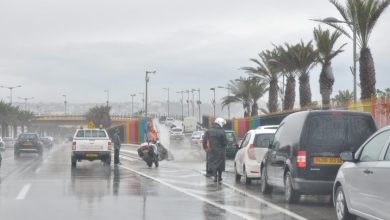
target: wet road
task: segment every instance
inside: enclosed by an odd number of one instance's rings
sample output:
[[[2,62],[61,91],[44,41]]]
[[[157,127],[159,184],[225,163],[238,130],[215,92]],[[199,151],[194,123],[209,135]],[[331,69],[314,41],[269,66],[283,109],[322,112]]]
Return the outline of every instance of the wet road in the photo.
[[[204,164],[199,146],[191,146],[187,139],[182,142],[170,143],[169,138],[163,137],[165,130],[161,128],[163,144],[169,147],[173,154],[174,160],[161,162],[158,168],[147,168],[146,164],[135,156],[135,147],[127,146],[123,147],[121,158],[122,166],[105,167],[102,163],[85,161],[77,164],[77,168],[72,169],[70,165],[70,143],[58,145],[50,152],[45,152],[41,159],[36,155],[23,154],[19,160],[14,160],[12,148],[3,153],[3,165],[0,169],[0,219],[10,220],[29,219],[287,219],[335,219],[335,214],[333,208],[328,202],[328,197],[305,197],[301,203],[294,205],[285,204],[281,191],[268,196],[263,197],[260,192],[260,185],[256,180],[251,186],[235,182],[232,170],[232,161],[228,162],[228,168],[224,175],[224,180],[222,184],[215,184],[211,179],[203,177]]]

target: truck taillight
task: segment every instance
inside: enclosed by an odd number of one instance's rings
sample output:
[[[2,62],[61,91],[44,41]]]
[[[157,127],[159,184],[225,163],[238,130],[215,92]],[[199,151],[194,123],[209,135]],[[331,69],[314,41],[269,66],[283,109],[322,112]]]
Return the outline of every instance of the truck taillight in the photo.
[[[253,144],[250,144],[247,151],[248,151],[248,156],[250,160],[256,160],[256,158],[254,146]]]
[[[76,141],[73,141],[72,144],[72,150],[76,150]]]
[[[110,140],[108,143],[108,150],[112,150],[112,142]]]
[[[297,153],[297,157],[296,166],[299,168],[306,168],[307,162],[306,151],[298,151]]]

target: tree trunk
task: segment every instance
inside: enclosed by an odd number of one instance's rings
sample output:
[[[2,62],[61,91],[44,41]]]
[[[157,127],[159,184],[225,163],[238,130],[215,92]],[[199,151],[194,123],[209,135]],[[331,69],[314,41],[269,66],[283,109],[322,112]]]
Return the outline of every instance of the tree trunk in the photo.
[[[270,81],[269,94],[268,102],[269,106],[269,111],[270,113],[279,111],[278,110],[278,82],[277,78],[275,79],[273,79]]]
[[[17,137],[17,125],[13,125],[13,136],[16,137]]]
[[[325,109],[329,109],[330,107],[330,98],[332,91],[332,90],[334,83],[334,77],[331,65],[331,62],[327,62],[322,65],[322,70],[321,70],[319,82],[320,86],[320,93],[322,96],[322,108]]]
[[[251,115],[252,116],[258,116],[258,106],[256,102],[254,102],[252,106]]]
[[[300,104],[301,108],[305,108],[309,106],[311,103],[311,96],[310,81],[310,77],[308,73],[304,73],[306,74],[302,74],[299,78],[299,86]]]
[[[294,106],[295,98],[295,88],[296,84],[295,77],[293,76],[288,76],[287,79],[285,95],[285,99],[284,103],[283,110],[293,110]]]
[[[374,63],[371,52],[369,48],[362,48],[360,53],[360,57],[359,61],[360,65],[360,75],[361,95],[361,99],[364,100],[371,99],[372,97],[376,97],[376,86],[375,68]]]

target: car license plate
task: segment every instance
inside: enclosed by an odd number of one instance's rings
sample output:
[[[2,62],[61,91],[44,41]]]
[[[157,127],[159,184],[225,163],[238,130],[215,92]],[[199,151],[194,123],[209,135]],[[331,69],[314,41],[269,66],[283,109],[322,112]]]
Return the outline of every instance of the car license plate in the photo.
[[[98,154],[94,154],[90,153],[91,154],[86,154],[86,157],[93,158],[98,157]]]
[[[22,145],[24,146],[32,146],[32,143],[31,142],[27,142]]]
[[[314,164],[329,165],[341,165],[343,163],[341,159],[342,158],[336,157],[314,157],[313,160]]]

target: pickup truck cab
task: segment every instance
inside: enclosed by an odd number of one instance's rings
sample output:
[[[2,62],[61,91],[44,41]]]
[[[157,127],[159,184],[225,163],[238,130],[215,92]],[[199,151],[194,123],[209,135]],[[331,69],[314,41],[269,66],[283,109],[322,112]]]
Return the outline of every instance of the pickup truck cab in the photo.
[[[87,160],[92,161],[96,160],[100,160],[106,164],[106,165],[110,165],[111,161],[111,157],[112,143],[110,139],[106,130],[104,129],[77,129],[74,135],[72,143],[72,152],[71,157],[72,167],[76,167],[77,161]]]

